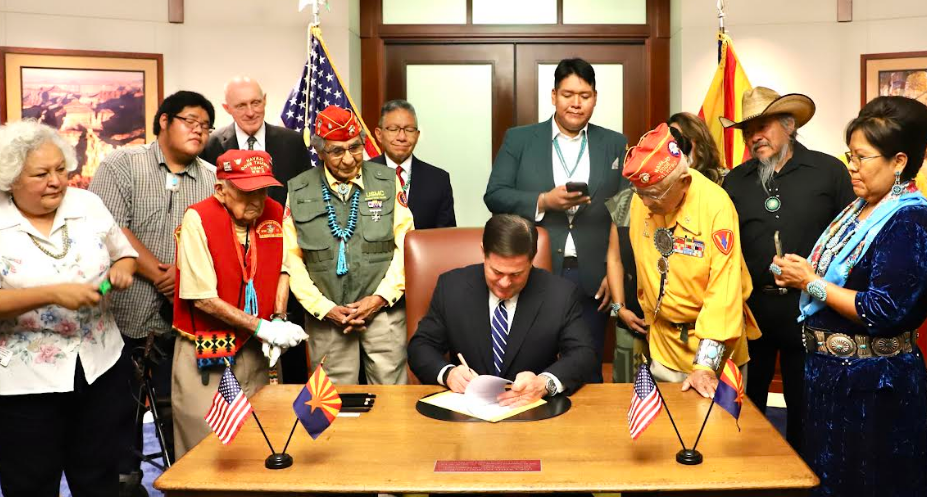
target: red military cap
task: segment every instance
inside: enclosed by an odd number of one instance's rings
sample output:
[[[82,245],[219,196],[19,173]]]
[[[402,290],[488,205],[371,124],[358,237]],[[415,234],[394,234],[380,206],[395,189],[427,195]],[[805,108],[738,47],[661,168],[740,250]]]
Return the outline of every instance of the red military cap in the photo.
[[[338,106],[330,105],[320,112],[317,116],[315,127],[315,134],[324,139],[335,141],[347,141],[359,135],[361,130],[360,124],[355,114],[349,110],[344,109]]]
[[[636,147],[632,147],[627,153],[623,170],[623,174],[636,188],[646,188],[658,183],[671,173],[679,163],[682,153],[671,133],[669,128],[664,122],[657,127],[643,136]]]
[[[217,158],[217,180],[229,180],[234,186],[243,191],[252,191],[272,186],[283,186],[273,176],[271,157],[267,152],[255,150],[239,150],[231,149]]]

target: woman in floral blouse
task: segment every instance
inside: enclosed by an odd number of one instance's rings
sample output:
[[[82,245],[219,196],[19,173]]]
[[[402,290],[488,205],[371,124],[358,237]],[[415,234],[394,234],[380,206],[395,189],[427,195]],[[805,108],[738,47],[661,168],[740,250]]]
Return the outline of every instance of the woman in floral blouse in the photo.
[[[128,365],[120,359],[123,342],[104,297],[106,281],[116,290],[128,288],[136,267],[137,254],[99,198],[87,191],[68,187],[68,173],[77,167],[74,149],[51,127],[25,120],[0,127],[0,491],[3,495],[57,496],[62,470],[74,495],[117,495],[118,477],[112,438],[107,432],[117,423],[111,400],[116,391],[127,387]]]

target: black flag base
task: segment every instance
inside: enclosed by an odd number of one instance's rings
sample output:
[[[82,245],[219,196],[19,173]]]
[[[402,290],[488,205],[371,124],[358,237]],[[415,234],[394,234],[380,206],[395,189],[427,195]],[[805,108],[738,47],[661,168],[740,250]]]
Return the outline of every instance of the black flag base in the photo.
[[[676,455],[676,462],[685,465],[698,465],[703,462],[703,458],[702,454],[698,451],[693,449],[684,449],[679,451]]]
[[[293,463],[293,459],[288,453],[274,453],[267,457],[265,461],[265,468],[275,470],[289,468]]]

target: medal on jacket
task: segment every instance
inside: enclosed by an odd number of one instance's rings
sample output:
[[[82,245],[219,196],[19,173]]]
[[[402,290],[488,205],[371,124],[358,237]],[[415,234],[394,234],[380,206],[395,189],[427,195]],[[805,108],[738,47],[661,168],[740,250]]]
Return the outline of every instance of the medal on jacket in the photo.
[[[657,262],[657,268],[660,275],[660,287],[657,301],[654,310],[654,318],[659,312],[665,292],[666,281],[669,270],[669,263],[668,259],[674,250],[674,241],[672,229],[667,228],[658,228],[654,233],[653,239],[655,247],[662,257]]]

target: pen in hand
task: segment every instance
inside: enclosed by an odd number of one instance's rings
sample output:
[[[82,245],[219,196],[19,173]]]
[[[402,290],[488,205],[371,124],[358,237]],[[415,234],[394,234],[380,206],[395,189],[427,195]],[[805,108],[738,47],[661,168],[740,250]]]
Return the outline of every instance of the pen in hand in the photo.
[[[467,368],[474,376],[478,376],[478,372],[477,374],[468,364],[461,353],[458,353],[457,356],[463,366]]]

